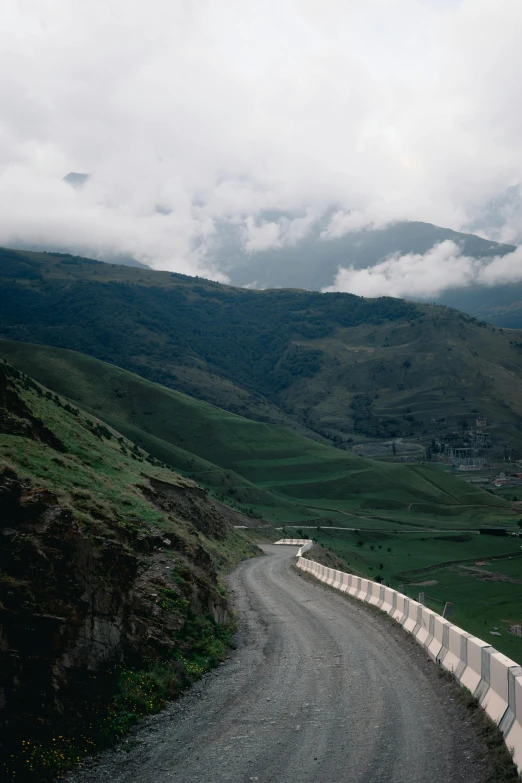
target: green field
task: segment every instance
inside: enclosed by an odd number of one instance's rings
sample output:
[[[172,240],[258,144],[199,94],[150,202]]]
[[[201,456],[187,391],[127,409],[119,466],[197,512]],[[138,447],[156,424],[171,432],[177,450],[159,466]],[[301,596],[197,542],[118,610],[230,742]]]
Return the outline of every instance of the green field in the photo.
[[[510,623],[522,623],[522,539],[512,536],[502,537],[471,534],[394,534],[383,531],[364,531],[316,530],[301,530],[343,560],[347,571],[362,574],[374,580],[380,578],[395,589],[403,585],[403,592],[417,600],[420,591],[425,593],[427,606],[441,613],[446,602],[453,602],[452,622],[483,639],[522,665],[522,639],[511,634],[507,630]],[[300,528],[285,528],[290,536],[299,535]],[[496,628],[501,635],[497,636],[490,634]],[[503,578],[490,573],[504,575],[506,581],[497,581]],[[491,559],[506,554],[506,559]]]
[[[385,463],[363,458],[305,437],[286,427],[247,419],[147,380],[137,375],[76,352],[60,349],[1,340],[0,354],[44,385],[67,397],[84,410],[102,419],[158,459],[207,488],[219,499],[272,522],[289,523],[328,517],[340,525],[362,527],[431,527],[451,529],[489,523],[516,524],[516,518],[508,502],[476,488],[436,467]]]

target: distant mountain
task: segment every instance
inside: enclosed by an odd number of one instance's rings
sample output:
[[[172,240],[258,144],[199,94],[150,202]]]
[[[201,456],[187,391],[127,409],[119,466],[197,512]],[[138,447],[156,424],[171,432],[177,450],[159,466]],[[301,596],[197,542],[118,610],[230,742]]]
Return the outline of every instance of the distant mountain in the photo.
[[[320,220],[310,235],[293,246],[266,250],[249,255],[242,250],[238,236],[229,230],[218,232],[217,248],[214,255],[217,264],[226,270],[232,284],[262,289],[285,287],[320,291],[333,283],[339,267],[352,266],[357,269],[373,266],[394,253],[405,254],[409,253],[424,254],[441,241],[451,240],[460,246],[462,254],[475,258],[488,258],[505,255],[516,250],[514,246],[486,240],[472,234],[461,233],[422,222],[398,222],[380,229],[363,229],[335,239],[321,239],[320,234],[327,224]],[[474,286],[448,290],[434,299],[437,303],[447,305],[495,325],[510,328],[522,328],[522,284],[509,284],[490,287]]]
[[[381,229],[365,229],[334,239],[321,239],[320,234],[321,223],[310,235],[293,246],[267,250],[250,255],[236,248],[231,252],[232,242],[228,233],[226,251],[232,260],[227,263],[227,257],[218,249],[215,255],[216,262],[225,268],[233,285],[243,286],[255,283],[257,288],[271,288],[284,287],[320,290],[332,284],[340,266],[362,268],[374,265],[393,253],[413,253],[424,254],[435,245],[445,240],[451,240],[461,246],[463,254],[478,258],[487,258],[512,252],[516,247],[485,240],[473,234],[465,234],[426,223],[412,222],[396,222]]]
[[[446,307],[416,304],[393,298],[365,299],[354,295],[291,290],[252,291],[171,273],[108,265],[87,259],[1,250],[0,255],[0,336],[13,340],[42,343],[85,353],[250,419],[286,425],[342,445],[380,438],[419,438],[428,444],[433,436],[467,427],[479,412],[491,420],[495,443],[522,443],[522,333],[497,329]]]
[[[446,291],[436,301],[449,306],[454,307],[489,323],[496,326],[507,328],[522,329],[522,283],[511,283],[492,287],[478,286],[473,286]]]

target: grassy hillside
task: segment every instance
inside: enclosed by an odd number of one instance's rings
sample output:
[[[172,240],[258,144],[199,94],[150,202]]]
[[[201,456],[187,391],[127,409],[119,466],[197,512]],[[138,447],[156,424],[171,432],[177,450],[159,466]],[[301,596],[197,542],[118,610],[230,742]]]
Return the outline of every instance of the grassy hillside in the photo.
[[[406,321],[391,323],[378,329],[369,325],[339,330],[327,339],[317,339],[313,345],[323,353],[322,372],[291,386],[281,394],[284,405],[301,414],[303,420],[319,421],[323,430],[349,434],[353,437],[416,437],[437,436],[460,428],[462,420],[472,425],[478,411],[487,416],[492,434],[497,443],[514,440],[520,444],[522,413],[522,354],[518,341],[522,339],[517,332],[497,329],[473,321],[455,311],[433,306],[419,306],[422,317],[413,324]],[[434,425],[431,419],[445,419]]]
[[[242,518],[220,507],[192,482],[169,469],[108,426],[8,365],[0,362],[0,634],[0,771],[5,780],[46,781],[88,752],[107,745],[125,734],[141,715],[156,712],[225,656],[231,635],[229,607],[223,573],[258,550],[228,522],[240,523]]]
[[[322,517],[334,517],[339,525],[375,527],[405,525],[476,526],[481,522],[502,519],[515,524],[510,503],[474,487],[434,467],[375,462],[317,442],[279,425],[252,421],[149,381],[119,368],[72,351],[1,340],[0,353],[19,368],[117,429],[159,459],[205,486],[219,499],[274,522],[304,521]]]
[[[224,286],[204,280],[56,255],[0,251],[0,269],[3,294],[0,304],[0,334],[9,339],[37,342],[78,350],[257,421],[300,427],[303,434],[318,433],[338,443],[380,438],[431,438],[445,429],[452,431],[479,411],[492,421],[497,444],[507,439],[522,448],[522,354],[519,333],[500,330],[443,307],[411,304],[391,297],[369,300],[345,294],[324,294],[293,290],[253,291]],[[446,419],[443,426],[433,424],[433,418]]]

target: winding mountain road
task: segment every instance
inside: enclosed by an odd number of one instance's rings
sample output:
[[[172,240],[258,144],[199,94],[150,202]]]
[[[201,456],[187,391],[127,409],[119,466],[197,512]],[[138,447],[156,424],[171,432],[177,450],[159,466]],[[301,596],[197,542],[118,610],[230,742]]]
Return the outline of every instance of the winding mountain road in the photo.
[[[456,698],[456,686],[441,677],[420,647],[389,619],[302,576],[292,567],[296,547],[264,546],[267,556],[242,563],[230,578],[242,620],[238,647],[229,660],[161,714],[146,721],[120,749],[106,752],[69,776],[69,783],[155,783],[166,781],[189,783],[436,783],[450,780],[483,783],[487,778],[487,765],[481,744],[467,720],[466,712]]]

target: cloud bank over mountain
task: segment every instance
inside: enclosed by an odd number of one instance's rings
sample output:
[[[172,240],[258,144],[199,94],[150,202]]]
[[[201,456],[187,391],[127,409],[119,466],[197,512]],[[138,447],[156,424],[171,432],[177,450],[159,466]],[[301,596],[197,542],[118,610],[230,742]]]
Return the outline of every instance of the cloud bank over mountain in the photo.
[[[102,5],[73,0],[5,0],[0,38],[0,69],[10,76],[0,84],[0,244],[48,245],[94,256],[130,255],[151,266],[226,280],[226,270],[213,252],[218,225],[228,224],[238,230],[245,253],[255,255],[271,248],[295,246],[316,230],[320,216],[329,215],[328,226],[321,228],[324,242],[363,227],[404,219],[427,221],[459,230],[472,229],[497,241],[513,242],[522,234],[522,213],[518,208],[522,178],[522,84],[515,76],[522,70],[522,5],[516,0],[395,0],[369,0],[365,4],[349,0],[259,0],[186,3],[182,0],[107,0]],[[474,279],[464,260],[439,248],[432,252],[448,278]],[[81,188],[71,188],[62,178],[71,171],[90,174]],[[351,281],[362,288],[379,284],[375,271]],[[420,262],[393,260],[399,277]]]
[[[437,297],[445,291],[474,285],[489,286],[502,285],[509,282],[522,282],[522,247],[518,247],[514,252],[485,259],[478,259],[463,255],[460,246],[452,240],[446,240],[436,245],[424,254],[393,254],[382,262],[364,269],[340,268],[332,286],[322,289],[326,292],[338,291],[351,293],[367,297],[389,296],[426,299]]]

